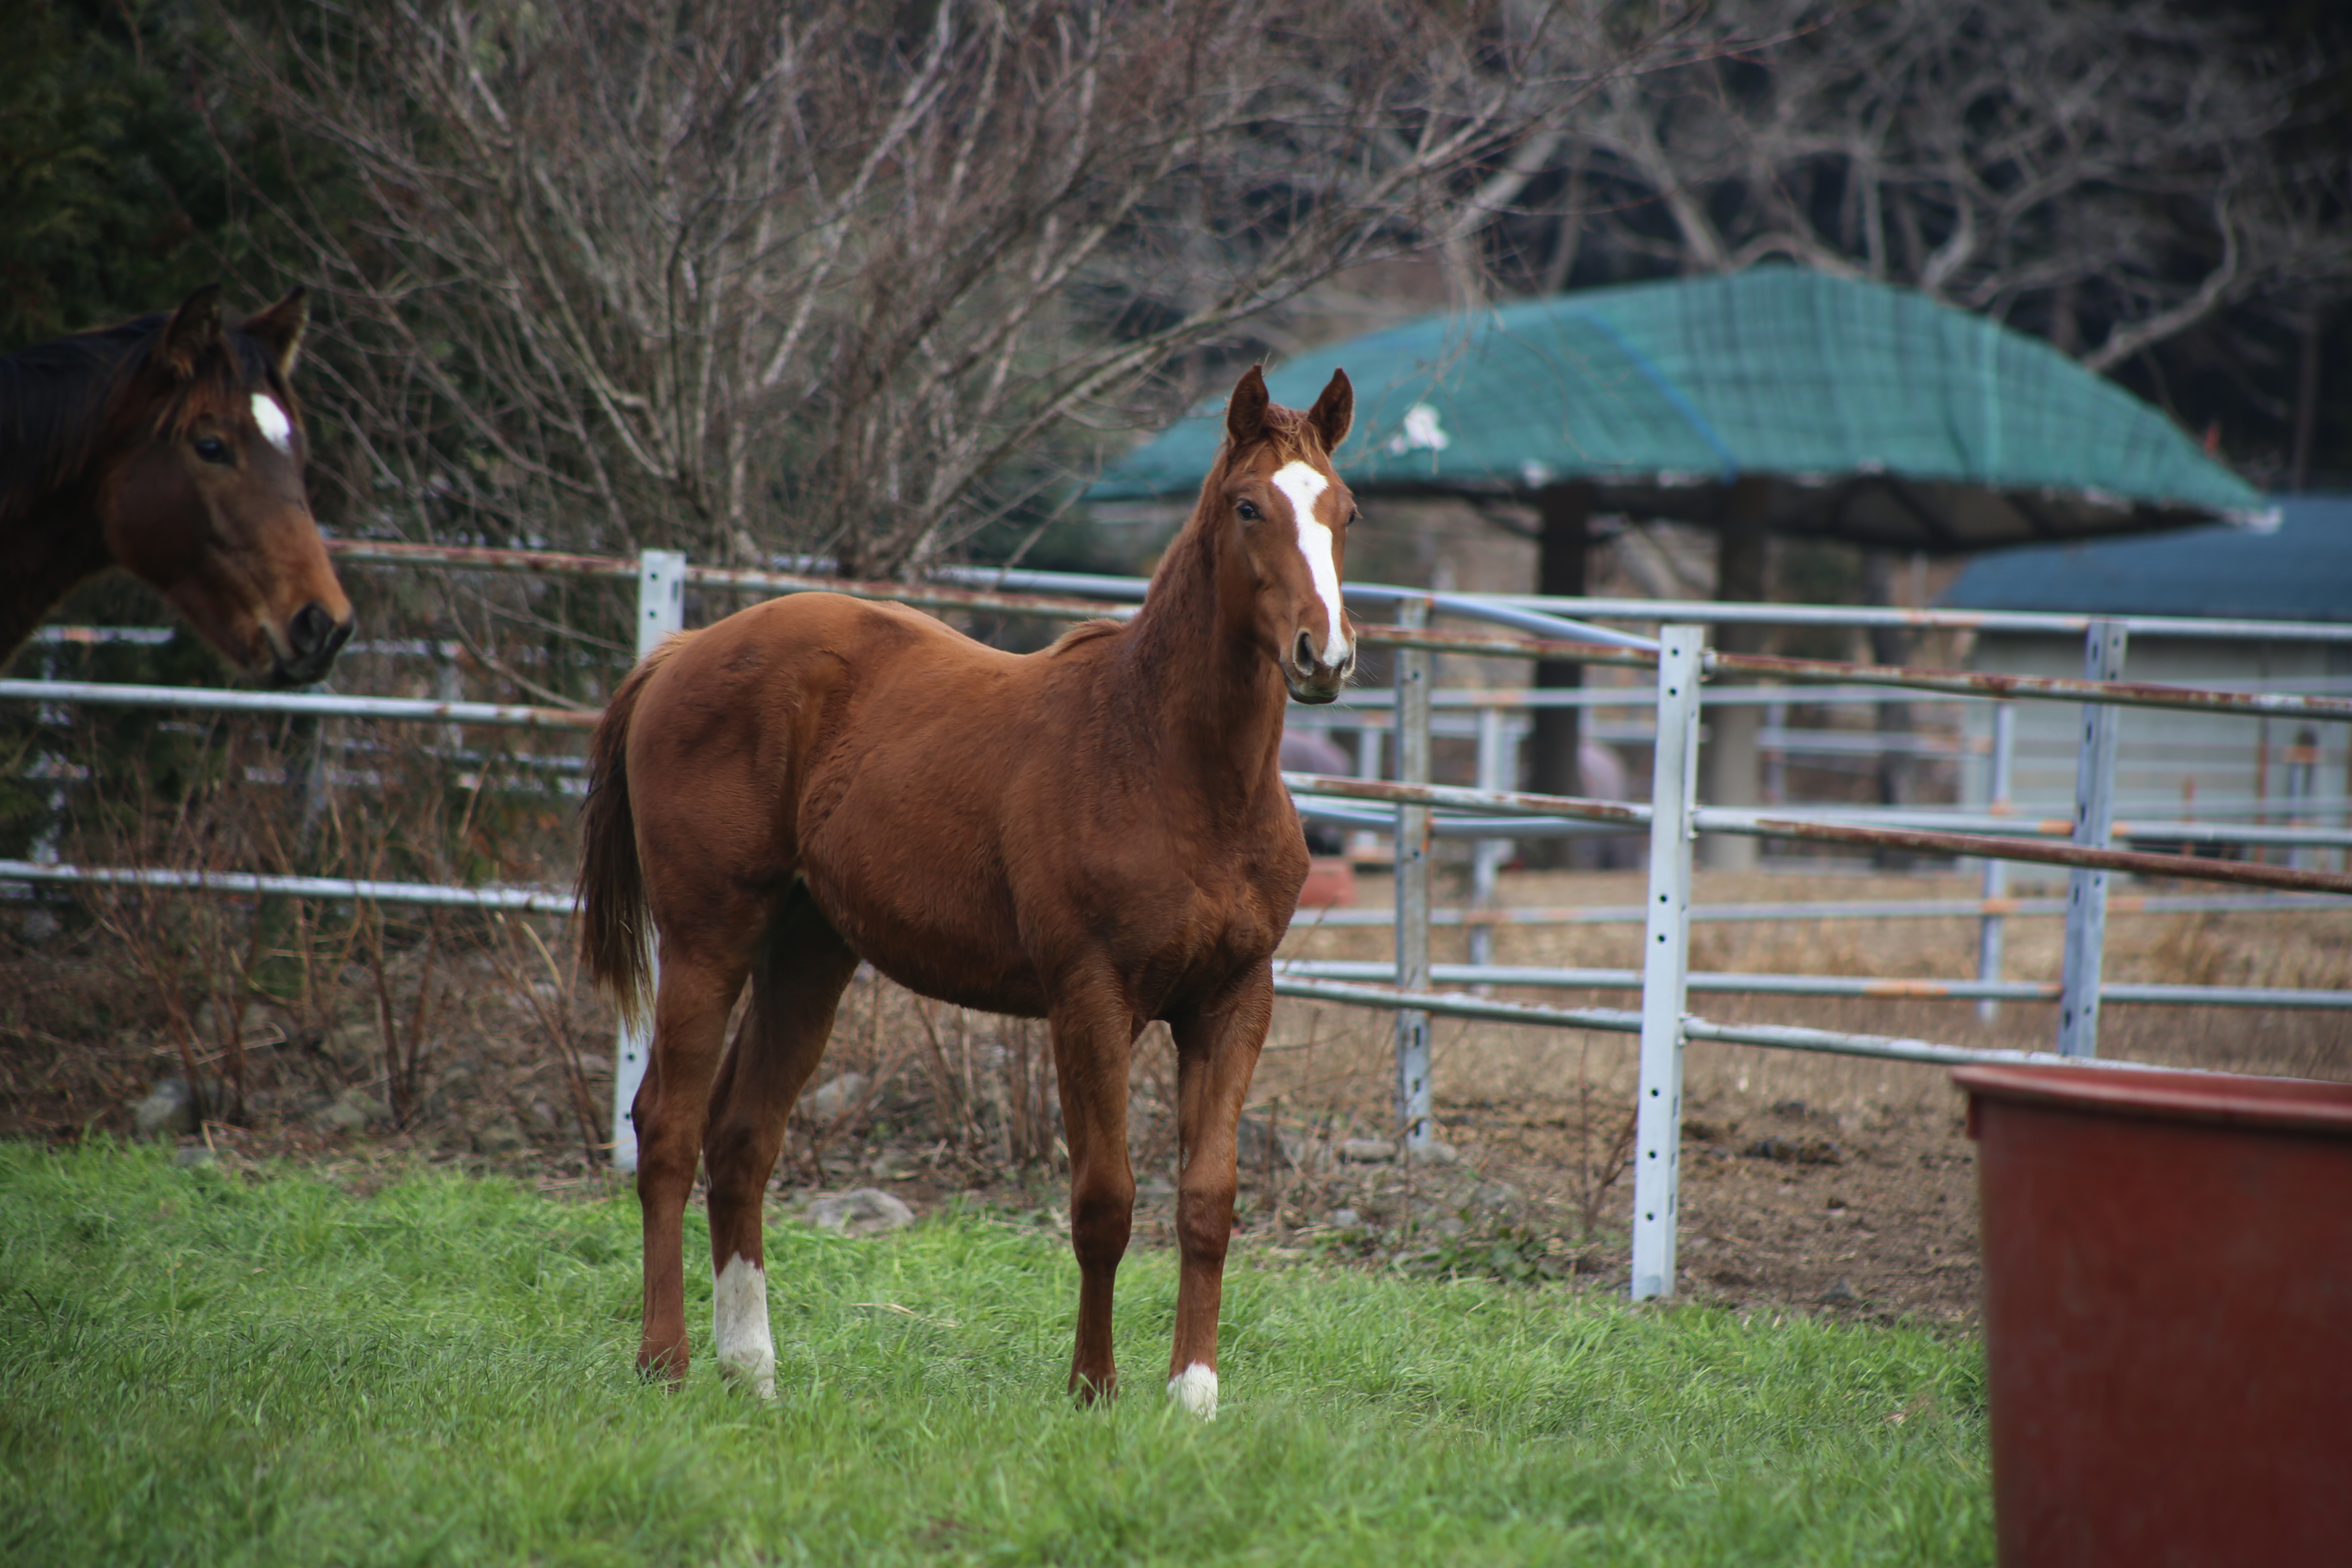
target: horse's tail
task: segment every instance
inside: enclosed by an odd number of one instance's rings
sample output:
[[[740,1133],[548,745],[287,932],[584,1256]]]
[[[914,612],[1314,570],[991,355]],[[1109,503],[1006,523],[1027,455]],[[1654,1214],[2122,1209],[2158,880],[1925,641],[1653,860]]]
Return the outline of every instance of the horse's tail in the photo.
[[[684,638],[676,637],[654,650],[626,676],[601,718],[591,741],[590,791],[583,810],[583,847],[575,894],[581,914],[580,951],[593,981],[607,993],[625,1019],[641,1023],[649,1007],[651,925],[642,868],[637,852],[626,764],[626,745],[634,711],[650,675]]]

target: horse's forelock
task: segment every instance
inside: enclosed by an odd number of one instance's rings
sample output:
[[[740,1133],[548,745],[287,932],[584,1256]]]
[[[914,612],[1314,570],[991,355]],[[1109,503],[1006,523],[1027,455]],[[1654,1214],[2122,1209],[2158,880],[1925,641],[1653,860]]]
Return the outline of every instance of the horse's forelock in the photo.
[[[1221,482],[1243,458],[1270,449],[1277,468],[1293,461],[1328,463],[1329,459],[1309,418],[1303,411],[1270,405],[1265,411],[1262,435],[1244,447],[1237,447],[1229,440],[1223,444],[1211,482]]]
[[[196,419],[207,414],[225,420],[235,420],[252,396],[265,394],[277,402],[289,419],[299,424],[298,407],[266,346],[238,329],[231,328],[198,359],[194,376],[161,405],[151,430],[174,440],[185,435]]]

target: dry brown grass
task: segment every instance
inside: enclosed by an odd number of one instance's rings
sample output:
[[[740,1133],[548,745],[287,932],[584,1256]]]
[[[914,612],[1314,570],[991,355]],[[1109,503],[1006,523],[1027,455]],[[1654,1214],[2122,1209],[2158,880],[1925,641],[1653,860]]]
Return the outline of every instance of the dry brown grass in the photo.
[[[2322,913],[2116,914],[2110,919],[2105,971],[2109,981],[2352,989],[2352,909]],[[1703,923],[1693,931],[1692,970],[1952,979],[1975,973],[1979,922],[1971,919],[1845,919]],[[2335,1013],[2111,1005],[2102,1021],[2102,1054],[2126,1060],[2330,1079],[2352,1078],[2352,1022]],[[1590,1079],[1630,1097],[1635,1061],[1631,1037],[1439,1021],[1434,1052],[1439,1098],[1454,1102],[1563,1102]],[[2054,1004],[2007,1002],[1990,1024],[1968,1003],[1695,994],[1691,1008],[1707,1017],[1906,1036],[1978,1048],[2051,1050],[2056,1035]],[[1389,1019],[1326,1005],[1284,1002],[1255,1098],[1328,1102],[1373,1124],[1387,1120]],[[1858,1106],[1944,1095],[1941,1069],[1702,1043],[1692,1047],[1686,1072],[1693,1093]],[[1695,893],[1700,904],[1974,898],[1975,879],[1957,876],[1701,874]],[[1501,927],[1496,940],[1496,963],[1558,967],[1632,968],[1639,962],[1640,926]],[[1638,907],[1645,889],[1641,873],[1506,873],[1501,900],[1514,906]],[[2011,918],[2007,924],[2005,977],[2054,981],[2060,965],[2063,922],[2052,917]],[[1285,956],[1381,960],[1392,952],[1387,929],[1317,929],[1309,913],[1296,925]],[[1497,995],[1563,1005],[1638,1006],[1636,992],[1500,990]],[[1466,962],[1466,933],[1441,927],[1432,939],[1438,962]],[[1369,873],[1359,880],[1364,904],[1386,903],[1384,879]]]

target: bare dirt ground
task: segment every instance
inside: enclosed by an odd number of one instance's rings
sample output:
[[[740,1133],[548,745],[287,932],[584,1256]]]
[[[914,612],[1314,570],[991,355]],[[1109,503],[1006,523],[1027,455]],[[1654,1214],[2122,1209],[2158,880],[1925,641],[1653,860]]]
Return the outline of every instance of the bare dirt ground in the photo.
[[[1971,1323],[1980,1306],[1974,1148],[1964,1133],[1964,1100],[1939,1068],[1698,1042],[1687,1058],[1678,1291],[1727,1305]],[[1625,1285],[1631,1195],[1622,1163],[1636,1051],[1631,1037],[1438,1023],[1434,1074],[1441,1123],[1460,1163],[1426,1173],[1423,1193],[1406,1195],[1402,1173],[1368,1166],[1298,1177],[1301,1208],[1468,1218],[1469,1234],[1508,1228],[1541,1235],[1605,1287]],[[2352,911],[2324,913],[2116,914],[2108,929],[2108,980],[2352,989]],[[1974,974],[1979,927],[1975,919],[1844,919],[1701,924],[1693,942],[1692,970],[1953,978]],[[2336,1013],[2109,1006],[2103,1021],[2102,1055],[2124,1060],[2338,1079],[2352,1078],[2352,1019]],[[1385,1019],[1286,1002],[1254,1099],[1261,1105],[1371,1131],[1384,1129],[1390,1047]],[[1987,1023],[1970,1003],[1695,995],[1690,1007],[1705,1016],[1912,1037],[1973,1047],[2051,1050],[2056,1033],[2053,1005],[2008,1003]],[[1699,874],[1697,904],[1974,897],[1974,878],[1814,873]],[[1496,941],[1496,963],[1628,968],[1638,963],[1639,926],[1503,927]],[[1643,896],[1639,874],[1506,874],[1505,904],[1634,908]],[[2063,929],[2056,918],[2011,919],[2006,932],[2009,978],[2055,979]],[[1287,954],[1376,959],[1388,952],[1387,930],[1317,930],[1302,913]],[[1498,991],[1497,995],[1569,1005],[1635,1005],[1630,992]],[[1440,963],[1465,957],[1464,934],[1441,929],[1434,940]],[[1360,884],[1366,904],[1385,903],[1385,886],[1369,875]],[[2131,886],[2119,893],[2210,890]]]
[[[1439,1122],[1452,1162],[1405,1168],[1373,1146],[1392,1135],[1391,1018],[1360,1010],[1284,1001],[1244,1123],[1240,1248],[1270,1258],[1309,1253],[1426,1272],[1566,1279],[1596,1291],[1626,1286],[1634,1045],[1630,1036],[1438,1022],[1433,1048]],[[1941,1069],[1698,1042],[1686,1063],[1679,1293],[1732,1307],[1969,1326],[1979,1310],[1975,1163],[1958,1096]],[[394,959],[383,974],[320,984],[300,1006],[254,1005],[244,1026],[251,1087],[241,1125],[215,1121],[183,1138],[189,1158],[321,1162],[371,1185],[419,1163],[510,1171],[557,1191],[604,1191],[614,1181],[591,1148],[610,1097],[610,1021],[572,979],[532,980],[488,942],[441,950],[433,1006],[410,1012],[423,959]],[[922,1004],[865,976],[847,997],[821,1084],[849,1072],[822,1117],[804,1103],[774,1187],[780,1210],[819,1192],[878,1185],[921,1209],[961,1200],[1056,1227],[1066,1196],[1043,1030]],[[131,973],[99,930],[28,942],[0,934],[0,1136],[67,1141],[132,1131],[132,1105],[184,1062],[154,970]],[[2108,979],[2352,988],[2352,911],[2116,916],[2109,926]],[[1701,925],[1692,969],[1954,977],[1974,973],[1976,921],[1843,918]],[[2342,1014],[2110,1006],[2103,1024],[2102,1054],[2127,1060],[2352,1079],[2352,1020]],[[2055,1035],[2052,1005],[2008,1003],[1990,1024],[1968,1003],[1698,996],[1691,1007],[1708,1017],[1794,1023],[2002,1048],[2047,1049]],[[1138,1046],[1132,1117],[1139,1245],[1167,1245],[1173,1175],[1172,1058],[1157,1027]],[[1699,877],[1698,903],[1973,896],[1973,879],[1814,872]],[[1504,928],[1497,963],[1631,967],[1640,927],[1630,924]],[[1632,908],[1643,898],[1637,873],[1512,873],[1503,879],[1506,904]],[[1391,952],[1387,929],[1318,929],[1310,910],[1297,921],[1287,954],[1378,959]],[[2042,917],[2009,921],[2009,976],[2054,977],[2061,922]],[[397,1000],[391,1029],[417,1062],[404,1121],[386,1102],[384,996]],[[1570,1005],[1634,1005],[1631,992],[1499,992]],[[1359,884],[1365,905],[1385,903],[1386,879],[1368,872]],[[1438,960],[1464,957],[1465,935],[1440,929]]]

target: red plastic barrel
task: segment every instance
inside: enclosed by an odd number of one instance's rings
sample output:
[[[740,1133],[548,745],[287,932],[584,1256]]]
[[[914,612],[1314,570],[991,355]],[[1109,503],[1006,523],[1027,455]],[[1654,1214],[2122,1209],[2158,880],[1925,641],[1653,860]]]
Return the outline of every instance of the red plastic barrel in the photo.
[[[1986,1066],[1957,1069],[1979,1159],[1996,1530],[2001,1568],[2352,1563],[2352,1085],[2092,1066]]]

